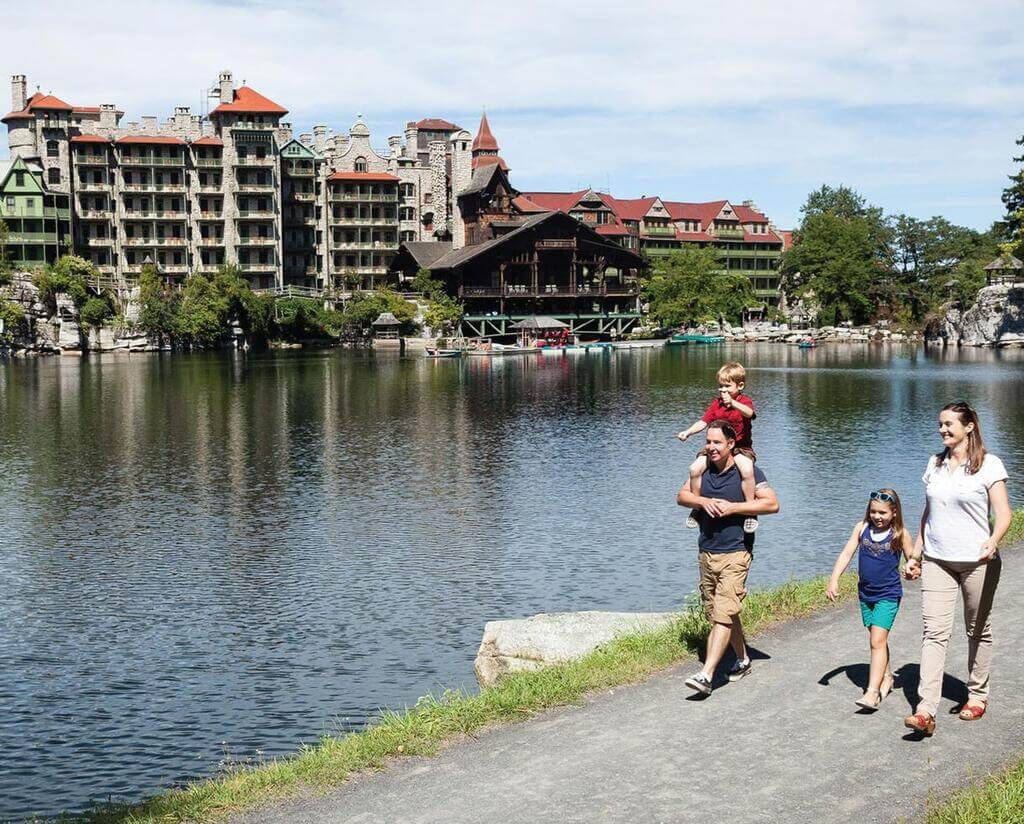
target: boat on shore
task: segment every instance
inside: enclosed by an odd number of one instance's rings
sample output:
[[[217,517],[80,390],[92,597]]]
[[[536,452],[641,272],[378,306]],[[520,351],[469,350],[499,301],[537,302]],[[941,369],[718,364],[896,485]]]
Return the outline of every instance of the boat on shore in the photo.
[[[716,344],[723,343],[726,339],[721,335],[714,335],[690,333],[677,333],[667,340],[665,345],[672,346],[678,346],[690,344]]]
[[[526,347],[511,345],[492,344],[488,347],[468,348],[463,351],[463,355],[473,357],[504,357],[539,353],[543,349],[536,347]]]
[[[618,350],[646,349],[651,348],[659,348],[665,346],[668,341],[656,339],[644,340],[614,342],[611,344],[612,348]]]

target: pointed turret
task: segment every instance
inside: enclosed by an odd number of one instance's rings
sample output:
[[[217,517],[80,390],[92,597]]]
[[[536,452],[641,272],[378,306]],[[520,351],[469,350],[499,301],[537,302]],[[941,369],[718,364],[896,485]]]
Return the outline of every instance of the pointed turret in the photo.
[[[504,160],[499,156],[499,145],[490,128],[486,113],[483,112],[479,128],[472,145],[472,168],[476,169],[482,166],[491,165],[497,165],[504,171],[508,172],[508,167]]]

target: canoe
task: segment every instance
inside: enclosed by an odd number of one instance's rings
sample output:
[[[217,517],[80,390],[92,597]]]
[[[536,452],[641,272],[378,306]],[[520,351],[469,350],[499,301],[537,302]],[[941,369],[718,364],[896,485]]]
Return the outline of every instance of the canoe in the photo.
[[[725,340],[724,336],[718,335],[686,334],[676,334],[667,340],[665,345],[682,345],[690,343],[699,344],[714,344],[723,343]]]
[[[437,359],[444,359],[457,358],[461,357],[463,351],[456,349],[427,349],[425,356],[426,358]]]

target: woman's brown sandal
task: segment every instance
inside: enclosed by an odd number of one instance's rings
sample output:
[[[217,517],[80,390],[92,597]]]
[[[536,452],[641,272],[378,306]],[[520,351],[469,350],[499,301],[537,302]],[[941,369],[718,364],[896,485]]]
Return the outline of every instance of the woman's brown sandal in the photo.
[[[980,719],[985,714],[986,706],[982,705],[981,706],[977,705],[965,704],[961,709],[959,713],[959,719],[967,721],[975,721]]]
[[[925,713],[917,713],[904,718],[904,722],[905,726],[929,736],[933,734],[935,729],[935,720],[933,716]]]

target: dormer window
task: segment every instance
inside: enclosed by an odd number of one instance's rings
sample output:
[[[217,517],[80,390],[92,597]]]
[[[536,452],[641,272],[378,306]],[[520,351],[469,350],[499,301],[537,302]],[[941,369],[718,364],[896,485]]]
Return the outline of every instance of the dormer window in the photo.
[[[359,172],[367,172],[367,162],[365,157],[360,156],[355,159],[354,166],[354,171]]]

